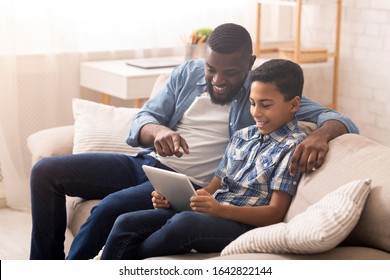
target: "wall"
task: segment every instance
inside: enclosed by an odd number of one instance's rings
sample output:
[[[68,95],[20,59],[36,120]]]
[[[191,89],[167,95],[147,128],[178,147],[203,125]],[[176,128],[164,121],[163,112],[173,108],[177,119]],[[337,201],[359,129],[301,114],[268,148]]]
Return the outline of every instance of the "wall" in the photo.
[[[390,0],[342,0],[342,12],[339,83],[338,111],[348,116],[358,125],[361,134],[387,146],[390,146],[390,72],[388,68],[390,64]],[[303,9],[302,28],[303,43],[312,46],[326,46],[329,50],[334,47],[335,13],[335,5],[329,5],[329,1],[322,1],[326,3],[319,6],[309,5]]]
[[[386,0],[344,0],[343,7],[343,20],[341,44],[341,60],[339,110],[351,117],[359,127],[362,135],[369,137],[387,146],[390,146],[390,73],[389,69],[390,61],[390,1]]]

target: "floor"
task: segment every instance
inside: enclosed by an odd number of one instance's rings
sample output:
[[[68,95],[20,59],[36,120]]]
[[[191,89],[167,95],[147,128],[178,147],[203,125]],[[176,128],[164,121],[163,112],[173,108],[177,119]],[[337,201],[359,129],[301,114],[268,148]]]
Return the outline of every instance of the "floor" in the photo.
[[[29,257],[29,253],[31,230],[31,217],[30,213],[26,212],[19,211],[13,210],[9,208],[0,208],[0,260],[27,260]]]

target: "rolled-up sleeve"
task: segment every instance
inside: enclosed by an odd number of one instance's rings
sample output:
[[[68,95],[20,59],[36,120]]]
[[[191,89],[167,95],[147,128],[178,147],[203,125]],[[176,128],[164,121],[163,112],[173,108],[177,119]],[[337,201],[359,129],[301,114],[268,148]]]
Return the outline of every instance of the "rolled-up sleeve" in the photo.
[[[318,118],[317,125],[319,126],[325,122],[329,120],[335,120],[339,121],[345,125],[349,133],[352,133],[359,134],[359,130],[357,126],[347,117],[337,112],[333,111],[328,111],[321,113]]]
[[[146,102],[140,111],[135,117],[132,122],[128,136],[126,139],[126,143],[134,147],[140,147],[139,138],[140,132],[143,126],[150,123],[163,125],[169,128],[173,129],[182,117],[184,113],[192,103],[198,95],[206,90],[206,83],[204,77],[204,61],[200,60],[189,60],[173,69],[164,86],[152,97]]]
[[[359,134],[359,130],[357,126],[353,123],[351,119],[331,109],[322,106],[312,101],[305,97],[302,97],[301,102],[301,106],[296,115],[298,120],[311,122],[316,123],[319,128],[324,122],[331,120],[335,120],[339,121],[344,124],[347,129],[349,133]]]
[[[139,147],[139,135],[142,127],[147,124],[151,123],[155,124],[159,124],[167,126],[170,122],[172,115],[175,111],[175,102],[173,85],[172,78],[172,74],[168,81],[159,91],[155,96],[147,101],[142,108],[140,112],[138,112],[132,122],[129,133],[125,143],[134,147]]]

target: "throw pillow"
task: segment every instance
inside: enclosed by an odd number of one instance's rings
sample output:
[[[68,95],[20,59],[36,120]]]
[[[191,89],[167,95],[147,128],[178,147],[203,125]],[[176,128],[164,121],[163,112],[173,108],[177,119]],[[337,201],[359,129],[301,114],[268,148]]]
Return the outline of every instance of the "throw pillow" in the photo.
[[[134,154],[138,153],[138,149],[130,146],[126,144],[125,140],[129,132],[132,119],[139,109],[133,108],[123,108],[106,105],[82,99],[74,98],[72,103],[73,111],[73,115],[75,120],[74,127],[74,141],[73,152],[74,154],[85,153],[111,153]]]
[[[221,254],[224,255],[248,253],[283,253],[310,254],[323,252],[334,248],[346,238],[356,225],[359,219],[370,191],[371,179],[353,181],[342,186],[330,193],[324,196],[321,200],[307,208],[306,211],[296,216],[287,223],[280,223],[264,227],[256,228],[245,233],[225,247]]]

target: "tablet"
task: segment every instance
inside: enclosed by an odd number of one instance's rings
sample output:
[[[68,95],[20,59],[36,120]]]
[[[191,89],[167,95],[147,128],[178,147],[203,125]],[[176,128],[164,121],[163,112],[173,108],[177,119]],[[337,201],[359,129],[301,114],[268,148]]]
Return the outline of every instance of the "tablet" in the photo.
[[[176,211],[185,211],[192,210],[190,207],[190,197],[197,194],[191,182],[187,176],[183,174],[170,171],[149,166],[143,165],[142,167],[150,181],[155,190],[162,194],[170,203],[172,209]]]

